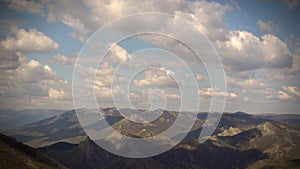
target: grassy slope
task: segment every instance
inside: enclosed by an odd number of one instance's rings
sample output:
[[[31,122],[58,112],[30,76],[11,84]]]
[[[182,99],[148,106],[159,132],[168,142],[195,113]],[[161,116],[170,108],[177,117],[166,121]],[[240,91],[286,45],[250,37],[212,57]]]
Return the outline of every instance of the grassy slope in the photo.
[[[0,134],[0,168],[7,169],[21,169],[19,168],[26,169],[33,169],[37,168],[50,169],[55,168],[60,169],[64,169],[65,167],[58,163],[53,160],[45,155],[40,153],[36,150],[15,140],[14,138],[10,137]]]

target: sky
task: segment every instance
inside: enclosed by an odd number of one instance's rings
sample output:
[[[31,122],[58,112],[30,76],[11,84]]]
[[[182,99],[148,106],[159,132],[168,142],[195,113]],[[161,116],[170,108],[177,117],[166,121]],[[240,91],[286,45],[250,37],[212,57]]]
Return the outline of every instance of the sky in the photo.
[[[226,97],[225,112],[244,111],[250,113],[299,113],[300,103],[300,24],[299,20],[300,12],[300,1],[290,0],[237,1],[233,0],[216,1],[170,0],[135,1],[127,0],[102,0],[98,1],[88,0],[62,1],[0,0],[0,72],[0,109],[15,109],[19,110],[37,108],[74,109],[72,90],[78,98],[78,102],[82,102],[78,107],[89,106],[90,100],[86,99],[95,96],[97,103],[100,107],[110,107],[114,106],[147,109],[153,109],[162,108],[174,110],[187,110],[194,111],[195,105],[200,104],[199,111],[208,111],[212,96],[221,99]],[[135,22],[134,20],[126,20],[126,16],[146,12],[169,13],[167,20],[162,17],[145,17]],[[121,36],[151,27],[164,34],[138,34],[126,38]],[[199,59],[190,49],[185,41],[189,41],[198,49],[203,52]],[[119,25],[106,34],[101,35],[103,27],[119,21]],[[209,65],[200,58],[207,56],[220,58],[221,67],[213,58]],[[107,52],[102,61],[99,60],[102,52]],[[117,37],[122,37],[118,43],[113,40]],[[221,68],[226,76],[222,80]],[[226,89],[221,88],[226,79]],[[177,33],[181,38],[170,36]],[[72,86],[73,72],[75,81]],[[199,97],[194,99],[195,93]]]

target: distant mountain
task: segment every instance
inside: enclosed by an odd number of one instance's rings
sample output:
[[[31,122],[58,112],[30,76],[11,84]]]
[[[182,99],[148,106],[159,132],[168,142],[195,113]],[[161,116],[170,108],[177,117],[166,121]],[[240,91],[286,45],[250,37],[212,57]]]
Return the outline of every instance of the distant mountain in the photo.
[[[14,138],[10,137],[0,134],[0,168],[7,169],[30,169],[34,168],[53,169],[64,169],[65,167],[47,156],[39,152],[35,149],[23,144],[22,143],[15,140]]]
[[[14,137],[23,142],[33,147],[41,147],[53,144],[59,142],[67,142],[77,144],[84,139],[86,135],[81,126],[77,118],[75,110],[71,110],[59,115],[51,117],[50,118],[12,129],[2,129],[1,132]],[[96,130],[100,130],[104,129],[103,122],[105,120],[115,129],[126,135],[141,137],[149,137],[157,135],[164,131],[172,125],[178,116],[178,112],[164,110],[161,116],[149,124],[137,123],[126,119],[114,108],[106,108],[101,110],[104,114],[105,119],[100,119],[89,125],[88,127]],[[239,132],[247,130],[263,122],[272,122],[276,120],[260,116],[252,115],[241,112],[235,113],[224,113],[213,135],[230,135],[239,133]],[[200,113],[191,131],[185,138],[186,140],[198,138],[202,128],[202,126],[206,119],[208,113]],[[100,111],[98,110],[93,110],[85,109],[83,110],[88,112],[92,111]],[[174,137],[181,137],[179,134]]]
[[[30,109],[28,110],[22,110],[18,111],[14,110],[0,110],[0,128],[13,128],[19,126],[20,126],[34,122],[51,117],[57,115],[61,114],[61,113],[65,112],[65,110],[45,109]]]
[[[271,114],[267,115],[256,115],[262,118],[270,119],[271,120],[283,122],[288,124],[292,124],[295,125],[300,126],[300,115],[298,114]]]
[[[41,147],[53,144],[59,142],[79,143],[85,139],[86,135],[79,122],[75,110],[70,110],[58,115],[39,121],[33,123],[18,127],[10,129],[4,129],[0,130],[1,132],[11,136],[24,143],[33,147]],[[113,125],[123,119],[121,115],[117,113],[115,109],[102,109],[106,112],[106,116],[105,120],[109,122],[109,124]],[[104,119],[101,119],[95,123],[91,124],[89,127],[100,130],[101,129],[101,124]],[[82,111],[92,112],[100,110],[84,109]]]
[[[25,143],[33,147],[41,147],[53,144],[59,142],[78,143],[84,139],[86,135],[81,126],[77,118],[75,110],[71,110],[59,115],[43,120],[19,127],[11,129],[5,129],[0,131],[8,135],[12,136]],[[166,129],[173,124],[177,117],[177,112],[164,111],[160,117],[149,124],[142,124],[130,121],[126,119],[119,114],[115,108],[107,108],[100,111],[103,111],[105,119],[101,119],[98,120],[88,126],[88,127],[96,130],[100,130],[104,129],[103,122],[105,120],[115,129],[120,129],[120,132],[133,136],[141,137],[152,136],[160,133]],[[96,111],[87,109],[83,111]],[[198,126],[203,124],[199,122]]]
[[[76,115],[75,111],[71,110],[59,115],[54,116],[47,119],[36,122],[26,125],[12,129],[1,130],[2,132],[13,137],[22,142],[33,147],[36,147],[50,145],[54,143],[63,141],[79,143],[83,139],[84,139],[86,135],[82,129]]]
[[[263,122],[270,122],[274,120],[272,120],[248,114],[241,112],[238,112],[234,113],[223,113],[223,114],[216,129],[213,134],[214,135],[231,135],[239,133],[239,132],[247,130],[254,127],[259,124]],[[207,116],[207,113],[202,113],[198,115],[198,119],[202,119],[201,123],[198,124],[193,127],[193,131],[192,129],[185,138],[185,140],[193,139],[197,139],[199,136],[202,129],[202,125],[205,120]],[[175,137],[180,137],[180,134],[177,136]]]

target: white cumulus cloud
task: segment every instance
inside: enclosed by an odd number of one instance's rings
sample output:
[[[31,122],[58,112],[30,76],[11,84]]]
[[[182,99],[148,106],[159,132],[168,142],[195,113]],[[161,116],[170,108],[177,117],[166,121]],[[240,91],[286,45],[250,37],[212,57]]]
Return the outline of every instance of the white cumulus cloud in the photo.
[[[143,74],[144,74],[144,79],[138,80],[133,80],[133,82],[132,82],[134,86],[142,87],[143,86],[150,86],[169,87],[177,87],[178,85],[172,75],[173,73],[172,71],[163,67],[159,69],[153,69],[145,70]]]
[[[273,35],[269,34],[264,35],[260,38],[247,31],[231,31],[227,38],[229,39],[225,41],[217,41],[216,45],[225,65],[226,68],[230,71],[242,71],[258,69],[265,68],[288,68],[292,66],[293,60],[293,56],[286,44],[277,37]]]
[[[29,29],[28,31],[24,29],[13,29],[13,33],[15,34],[15,37],[8,37],[0,42],[0,47],[5,49],[7,51],[17,51],[23,53],[41,53],[50,52],[54,50],[58,50],[59,49],[59,45],[49,37],[35,29]]]
[[[9,7],[16,10],[20,12],[27,12],[33,14],[45,15],[44,8],[45,7],[41,4],[33,0],[4,0],[7,4],[8,2],[8,7]]]

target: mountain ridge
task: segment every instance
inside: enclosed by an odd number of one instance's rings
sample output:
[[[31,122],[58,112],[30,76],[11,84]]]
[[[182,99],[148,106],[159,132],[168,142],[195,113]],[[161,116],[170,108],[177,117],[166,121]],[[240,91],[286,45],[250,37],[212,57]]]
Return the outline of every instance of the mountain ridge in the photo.
[[[67,169],[64,166],[45,155],[30,147],[19,142],[14,138],[6,136],[0,133],[0,168],[20,168],[27,169],[36,168],[55,169],[53,168],[60,169]]]
[[[221,168],[225,166],[228,168],[245,168],[247,167],[262,168],[270,164],[273,168],[276,160],[280,162],[280,166],[291,166],[298,165],[297,161],[300,157],[298,152],[300,141],[299,126],[241,112],[233,113],[224,113],[213,135],[204,143],[200,144],[198,138],[206,118],[207,114],[198,114],[197,119],[192,129],[184,139],[176,146],[161,155],[144,159],[131,159],[115,155],[108,152],[97,145],[93,140],[89,139],[81,127],[74,110],[70,110],[63,114],[20,127],[9,132],[25,142],[27,144],[39,147],[38,150],[46,154],[67,167],[78,169],[83,167],[92,169],[101,166],[104,168],[141,168],[141,169],[154,168]],[[115,108],[107,108],[102,110],[105,116],[104,119],[99,118],[95,123],[87,125],[98,130],[104,130],[103,126],[96,126],[105,120],[118,132],[133,137],[152,137],[171,125],[177,117],[178,113],[170,111],[164,111],[160,117],[149,124],[138,123],[129,121],[120,115]],[[97,118],[93,112],[89,118]],[[127,148],[125,143],[122,148]],[[154,128],[161,125],[161,128]]]

